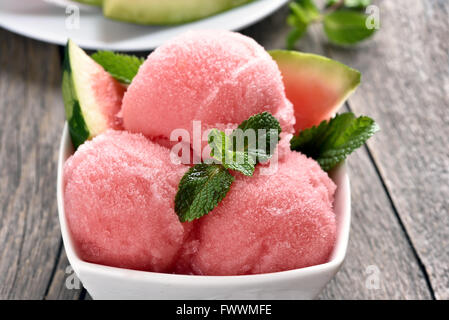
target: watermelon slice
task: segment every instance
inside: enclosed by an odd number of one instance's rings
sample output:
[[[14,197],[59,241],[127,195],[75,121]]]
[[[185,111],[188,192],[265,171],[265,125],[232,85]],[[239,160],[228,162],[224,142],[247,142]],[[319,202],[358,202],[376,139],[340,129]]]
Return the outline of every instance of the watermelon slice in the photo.
[[[322,56],[294,51],[280,50],[275,50],[269,52],[278,65],[283,77],[287,97],[294,106],[296,120],[295,131],[297,131],[317,125],[323,120],[327,120],[332,117],[343,103],[356,88],[359,85],[361,76],[360,72],[336,61]]]
[[[108,73],[71,40],[69,40],[66,46],[63,67],[62,92],[69,129],[73,145],[76,148],[86,140],[91,138],[103,132],[108,128],[121,129],[121,122],[116,115],[120,110],[125,88]]]

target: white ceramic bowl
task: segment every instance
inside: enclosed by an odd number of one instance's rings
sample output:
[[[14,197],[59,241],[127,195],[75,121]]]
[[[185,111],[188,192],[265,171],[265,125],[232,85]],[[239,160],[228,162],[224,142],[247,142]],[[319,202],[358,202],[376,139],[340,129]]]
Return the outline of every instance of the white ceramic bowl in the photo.
[[[66,159],[74,152],[66,123],[63,131],[59,154],[57,185],[57,194],[59,217],[64,245],[68,259],[75,272],[87,290],[94,299],[311,299],[315,298],[336,273],[343,262],[346,252],[350,227],[350,187],[345,165],[341,165],[332,172],[331,177],[337,185],[334,207],[337,218],[337,241],[329,262],[305,268],[274,273],[238,276],[197,276],[157,273],[131,270],[90,263],[83,261],[77,256],[67,224],[64,210],[63,191],[63,165]]]

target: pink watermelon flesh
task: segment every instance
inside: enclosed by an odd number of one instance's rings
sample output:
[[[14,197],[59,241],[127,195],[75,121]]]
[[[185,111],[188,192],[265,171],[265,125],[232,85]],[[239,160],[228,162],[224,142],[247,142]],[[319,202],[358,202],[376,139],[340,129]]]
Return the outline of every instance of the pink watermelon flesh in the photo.
[[[294,126],[295,132],[317,125],[322,121],[330,119],[336,112],[348,96],[353,92],[360,82],[360,73],[356,70],[350,68],[336,61],[321,56],[292,51],[277,50],[269,52],[276,61],[282,74],[286,95],[293,105],[296,122]]]
[[[98,64],[98,69],[90,75],[93,91],[100,110],[107,120],[108,127],[114,129],[123,129],[123,122],[121,118],[117,116],[121,109],[122,104],[122,100],[126,90],[125,87],[116,80],[100,66]]]
[[[153,143],[141,135],[118,131],[109,130],[90,141],[85,142],[66,162],[64,168],[64,200],[66,217],[79,255],[85,261],[118,267],[161,272],[170,271],[189,228],[189,224],[181,224],[174,210],[174,199],[179,181],[188,167],[172,165],[169,159],[169,150]]]
[[[317,79],[304,78],[296,73],[289,74],[287,71],[284,76],[284,81],[286,89],[286,95],[293,104],[296,119],[298,119],[294,127],[296,131],[302,130],[319,124],[322,120],[327,120],[332,117],[332,116],[340,106],[338,103],[340,97],[338,92],[328,87]]]

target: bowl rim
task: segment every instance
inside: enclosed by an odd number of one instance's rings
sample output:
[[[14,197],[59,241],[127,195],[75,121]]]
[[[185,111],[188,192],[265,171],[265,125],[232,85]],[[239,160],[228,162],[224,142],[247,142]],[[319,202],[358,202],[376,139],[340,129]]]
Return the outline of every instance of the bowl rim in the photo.
[[[57,180],[57,196],[58,214],[63,242],[67,257],[71,266],[79,278],[81,274],[89,273],[93,275],[103,274],[107,273],[110,277],[118,279],[128,278],[154,282],[169,283],[176,281],[177,285],[194,285],[198,287],[210,285],[212,283],[224,286],[230,286],[250,284],[256,282],[294,279],[300,277],[307,277],[328,272],[337,271],[343,262],[346,254],[349,238],[351,214],[351,209],[350,184],[345,163],[341,164],[333,170],[333,174],[337,174],[342,176],[342,182],[337,188],[337,192],[343,192],[340,213],[337,223],[337,237],[335,246],[328,262],[321,264],[297,269],[268,273],[249,275],[236,275],[224,276],[202,275],[187,275],[135,270],[102,265],[84,261],[79,258],[74,247],[71,235],[68,229],[67,221],[65,216],[63,196],[63,166],[69,155],[73,153],[73,149],[69,134],[67,122],[65,122],[61,139],[58,157]]]

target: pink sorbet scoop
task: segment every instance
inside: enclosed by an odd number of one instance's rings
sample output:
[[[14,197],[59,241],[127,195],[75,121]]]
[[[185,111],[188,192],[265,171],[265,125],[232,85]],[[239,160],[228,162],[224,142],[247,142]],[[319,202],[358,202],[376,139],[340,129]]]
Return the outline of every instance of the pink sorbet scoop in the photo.
[[[285,94],[281,75],[276,63],[264,49],[252,39],[237,33],[225,31],[192,31],[183,34],[166,43],[154,51],[140,68],[124,96],[122,111],[125,128],[132,132],[137,132],[153,138],[159,137],[168,138],[174,129],[187,129],[192,136],[192,120],[201,120],[203,130],[214,127],[218,124],[238,124],[253,115],[265,111],[272,113],[280,122],[284,132],[292,132],[294,122],[293,109]]]
[[[169,150],[151,142],[140,134],[133,134],[122,131],[110,130],[83,144],[66,162],[64,168],[64,200],[66,217],[79,255],[85,261],[118,267],[161,272],[167,272],[171,270],[188,228],[186,224],[182,225],[174,211],[174,199],[179,181],[188,167],[172,164],[169,159]]]

